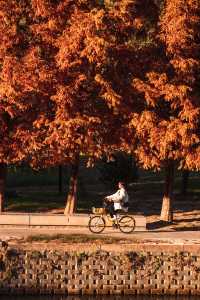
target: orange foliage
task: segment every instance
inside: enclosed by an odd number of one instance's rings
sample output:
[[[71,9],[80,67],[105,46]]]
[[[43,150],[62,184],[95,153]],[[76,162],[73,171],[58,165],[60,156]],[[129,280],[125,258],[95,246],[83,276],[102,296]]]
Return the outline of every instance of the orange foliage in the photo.
[[[49,83],[49,79],[53,77],[53,72],[51,66],[45,63],[41,56],[40,45],[37,33],[32,31],[32,25],[37,22],[29,0],[16,0],[6,1],[2,0],[0,3],[0,36],[1,40],[0,53],[0,62],[1,66],[0,73],[0,133],[1,140],[0,155],[0,162],[9,164],[25,161],[31,156],[31,147],[38,148],[36,144],[29,145],[34,133],[33,123],[46,111],[50,104],[49,97],[51,90]]]
[[[198,1],[182,0],[177,0],[173,1],[167,0],[163,9],[157,28],[157,34],[154,52],[160,48],[159,65],[149,63],[145,78],[138,77],[133,80],[133,87],[143,98],[145,102],[142,110],[133,116],[130,122],[130,130],[133,130],[138,139],[138,144],[135,150],[137,156],[142,165],[146,168],[154,168],[158,169],[166,164],[170,161],[176,161],[180,163],[180,167],[192,169],[200,169],[199,158],[199,119],[200,115],[199,98],[200,51],[200,5]]]
[[[1,128],[0,132],[3,142],[0,147],[0,162],[11,162],[31,158],[32,165],[44,165],[65,163],[73,160],[80,153],[95,159],[119,149],[135,154],[144,168],[161,168],[168,160],[179,161],[181,167],[200,169],[199,146],[199,116],[200,24],[200,3],[194,0],[157,1],[151,0],[119,0],[115,1],[69,0],[10,0],[0,0],[0,37],[2,42],[0,46],[0,116]]]

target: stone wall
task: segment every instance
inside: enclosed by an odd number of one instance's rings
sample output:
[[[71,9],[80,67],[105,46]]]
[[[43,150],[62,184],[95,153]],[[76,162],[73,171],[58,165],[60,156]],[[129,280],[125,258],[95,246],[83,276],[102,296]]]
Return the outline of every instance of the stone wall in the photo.
[[[175,251],[171,252],[157,251],[137,251],[125,251],[120,253],[101,250],[93,252],[68,252],[51,250],[36,251],[15,249],[7,247],[6,243],[3,243],[0,250],[0,293],[53,294],[200,294],[200,254],[186,251]]]
[[[88,229],[88,224],[90,216],[89,214],[74,214],[69,216],[61,215],[56,215],[33,213],[29,214],[25,213],[6,213],[8,212],[0,214],[0,226],[24,226],[29,228],[33,228],[37,226],[48,228],[61,228],[65,229],[69,226],[74,226],[87,227]],[[146,231],[146,217],[142,215],[133,215],[135,222],[135,231]],[[112,223],[106,219],[106,226],[112,227]],[[89,228],[88,231],[89,233]]]

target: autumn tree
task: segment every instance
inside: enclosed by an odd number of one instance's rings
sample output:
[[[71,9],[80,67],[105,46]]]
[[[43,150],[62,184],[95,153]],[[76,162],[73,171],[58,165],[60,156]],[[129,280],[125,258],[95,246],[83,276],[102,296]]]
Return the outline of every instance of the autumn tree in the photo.
[[[30,145],[30,140],[33,134],[33,123],[43,115],[47,111],[50,104],[49,97],[50,92],[46,93],[46,90],[51,88],[48,85],[47,78],[50,78],[52,73],[51,67],[44,63],[42,56],[40,45],[41,42],[33,30],[33,25],[39,21],[33,12],[30,0],[15,0],[7,1],[1,0],[0,5],[0,36],[1,40],[0,53],[0,62],[1,66],[0,73],[0,134],[1,138],[0,153],[0,211],[3,211],[6,170],[8,164],[16,164],[27,160],[31,154],[31,147],[35,148],[37,144]]]
[[[71,164],[72,175],[65,213],[72,213],[76,205],[76,198],[78,163],[81,155],[88,156],[92,161],[105,155],[110,156],[113,151],[120,150],[135,154],[142,167],[155,169],[166,168],[166,189],[163,204],[162,220],[170,220],[172,185],[174,163],[179,162],[181,167],[193,169],[199,167],[199,139],[198,135],[199,123],[198,89],[199,63],[199,2],[175,0],[176,2],[156,0],[111,1],[72,0],[23,0],[13,1],[2,1],[0,6],[1,28],[0,36],[3,42],[0,48],[0,58],[2,63],[0,89],[2,113],[6,111],[6,118],[1,118],[7,127],[3,127],[8,138],[1,144],[6,148],[1,153],[3,167],[6,163],[27,160],[34,166],[43,166]],[[15,151],[10,151],[15,157],[8,156],[8,149],[14,145]],[[178,41],[175,33],[177,29],[180,34]]]
[[[84,40],[90,42],[91,37],[95,27],[95,12],[91,13],[95,3],[92,1],[32,1],[32,9],[39,21],[33,24],[32,29],[35,35],[40,42],[40,50],[44,64],[51,67],[54,71],[54,76],[49,76],[46,85],[46,93],[50,106],[40,114],[33,124],[32,134],[29,142],[32,155],[30,161],[31,165],[38,167],[39,166],[61,165],[71,164],[71,181],[69,189],[66,213],[72,213],[76,207],[75,201],[77,185],[78,165],[80,155],[94,156],[94,153],[99,153],[101,150],[97,142],[100,135],[101,127],[101,121],[98,116],[105,113],[105,109],[96,98],[97,94],[97,85],[93,78],[92,71],[94,73],[92,64],[86,59],[90,54],[89,44],[87,49],[82,45]],[[41,72],[39,64],[38,65],[38,72]],[[41,85],[37,88],[40,92]],[[95,138],[96,142],[91,143]],[[95,144],[95,151],[93,147]]]
[[[57,46],[59,50],[56,56],[56,61],[61,75],[56,87],[57,93],[51,98],[55,100],[56,112],[55,120],[48,125],[51,133],[47,139],[49,143],[66,155],[66,161],[73,160],[81,154],[86,155],[93,159],[108,155],[123,146],[123,136],[130,137],[125,125],[130,118],[130,108],[134,111],[138,109],[139,104],[131,85],[132,74],[137,75],[145,68],[144,63],[139,57],[141,52],[149,53],[152,46],[151,35],[149,28],[148,14],[143,14],[143,5],[150,11],[153,19],[157,17],[154,11],[157,7],[150,1],[130,1],[99,1],[99,5],[91,1],[82,1],[81,5],[77,4],[63,33],[57,40]],[[147,35],[147,43],[141,48],[142,35]],[[74,203],[74,196],[69,194],[68,203]],[[65,213],[72,213],[75,204],[71,204],[73,209],[66,208]],[[128,142],[134,143],[134,139]]]
[[[58,38],[57,43],[59,50],[56,56],[56,60],[61,76],[56,88],[57,92],[53,98],[56,106],[56,113],[55,120],[49,124],[49,130],[50,134],[47,141],[56,148],[65,154],[65,163],[70,161],[72,173],[66,207],[65,214],[73,213],[76,206],[76,197],[78,170],[78,163],[80,155],[84,155],[93,160],[101,156],[107,146],[111,143],[110,136],[107,135],[107,123],[111,134],[114,129],[116,122],[116,118],[112,118],[112,122],[108,121],[112,114],[106,101],[101,94],[101,89],[99,72],[105,65],[107,61],[107,47],[104,33],[98,34],[103,27],[103,19],[105,12],[102,7],[95,4],[94,8],[91,1],[85,1],[86,5],[78,5],[71,16],[70,21],[70,25],[67,25],[60,38]]]
[[[17,77],[17,72],[20,71],[20,67],[21,51],[25,45],[26,36],[26,32],[24,31],[25,21],[24,13],[26,9],[23,4],[19,6],[15,1],[0,1],[0,36],[1,40],[0,53],[0,62],[1,66],[0,73],[0,124],[1,122],[0,131],[1,140],[0,153],[0,211],[2,212],[4,208],[4,198],[7,164],[17,162],[22,160],[24,156],[24,152],[22,147],[20,135],[24,135],[26,130],[26,125],[22,122],[26,121],[26,117],[23,119],[23,114],[27,108],[27,104],[24,98],[22,100],[20,93],[16,91],[20,89],[19,82],[16,89]]]
[[[12,0],[9,4],[5,1],[1,2],[2,31],[1,36],[3,41],[1,58],[2,62],[1,85],[2,108],[8,111],[8,116],[17,131],[16,135],[13,129],[7,132],[9,139],[9,146],[13,147],[16,137],[18,138],[15,148],[15,158],[11,159],[8,155],[2,152],[2,163],[18,162],[27,159],[33,166],[44,166],[69,163],[73,166],[77,165],[80,155],[87,155],[91,158],[99,157],[104,153],[109,153],[111,145],[115,145],[124,128],[121,128],[116,136],[116,128],[120,128],[124,120],[118,113],[124,89],[120,91],[121,86],[119,73],[125,74],[125,69],[118,67],[117,56],[121,50],[121,60],[128,54],[122,49],[117,52],[113,51],[120,40],[126,36],[131,28],[130,18],[127,26],[122,25],[126,19],[126,1],[121,2],[118,16],[118,9],[119,1],[115,7],[112,1],[73,1],[62,1],[26,0],[16,1]],[[69,196],[71,200],[67,202],[72,204],[67,211],[71,213],[74,209],[74,198],[76,186],[77,167],[74,167]],[[117,38],[121,25],[123,33]],[[1,144],[6,147],[5,141]]]
[[[199,44],[199,4],[195,1],[155,1],[151,0],[117,1],[62,1],[50,2],[34,0],[39,15],[43,18],[43,26],[37,25],[41,39],[48,40],[48,44],[55,49],[54,60],[56,76],[53,82],[54,92],[50,97],[55,109],[53,117],[49,121],[45,118],[38,122],[44,131],[45,141],[41,143],[52,155],[52,162],[76,163],[80,154],[92,157],[99,157],[104,154],[108,155],[117,149],[121,149],[135,154],[143,167],[157,169],[164,168],[166,172],[166,182],[161,219],[169,221],[172,217],[171,210],[172,188],[174,164],[179,163],[180,167],[191,168],[199,167],[198,145],[199,141],[198,132],[199,108],[198,104]],[[73,212],[75,205],[74,194],[69,195],[72,209],[67,208],[66,212]],[[72,186],[71,191],[75,191],[76,180],[72,180]],[[67,22],[61,21],[64,14]],[[180,35],[176,35],[177,30]]]
[[[200,5],[198,1],[187,1],[177,0],[175,1],[166,1],[161,15],[157,33],[155,52],[159,50],[159,55],[155,61],[149,64],[149,69],[146,73],[146,78],[141,77],[133,80],[133,87],[138,93],[138,97],[143,96],[145,101],[142,111],[133,115],[130,125],[136,133],[138,138],[138,145],[135,152],[142,165],[146,168],[150,168],[159,169],[163,167],[166,171],[166,181],[161,215],[161,219],[165,221],[172,221],[172,215],[173,181],[174,165],[178,163],[180,168],[199,169],[199,73],[200,51],[199,29],[200,24],[199,13]]]
[[[188,169],[199,169],[199,131],[200,95],[199,91],[200,67],[200,5],[199,1],[176,1],[173,5],[168,1],[166,4],[165,13],[161,21],[161,39],[166,43],[166,52],[174,71],[173,82],[175,86],[183,86],[182,91],[179,95],[179,102],[177,106],[177,100],[174,101],[174,107],[179,108],[179,131],[181,131],[181,144],[179,160],[181,161],[181,167]],[[175,35],[173,30],[174,26],[179,33],[179,37]],[[163,206],[163,218],[166,218],[165,208]]]
[[[58,135],[54,142],[58,141],[59,149],[62,141],[64,149],[70,149],[69,146],[73,148],[73,157],[76,152],[74,148],[78,144],[79,153],[83,153],[92,157],[98,158],[105,154],[108,156],[117,149],[121,148],[126,150],[124,140],[128,141],[129,145],[133,145],[137,142],[129,132],[126,127],[127,122],[131,119],[130,111],[135,112],[141,107],[140,100],[137,98],[131,84],[132,77],[137,76],[145,71],[146,65],[144,59],[148,62],[151,58],[148,57],[154,44],[152,38],[153,34],[151,22],[155,22],[158,17],[157,6],[151,1],[103,1],[102,5],[88,8],[88,6],[80,7],[75,11],[71,18],[70,26],[68,26],[59,40],[59,51],[57,57],[59,68],[63,70],[68,82],[62,83],[60,91],[55,97],[57,108],[57,113],[62,114],[58,116],[52,124],[54,129],[57,121],[60,125],[59,128],[62,133]],[[73,141],[72,134],[69,134],[69,125],[73,118],[73,127],[71,126],[70,131],[78,126],[79,130],[79,138]],[[129,146],[127,151],[132,152],[131,146]],[[73,137],[77,137],[77,132],[74,132]],[[149,21],[149,12],[151,12],[151,17]],[[144,14],[144,7],[147,7]],[[60,140],[60,136],[65,138]]]
[[[74,9],[74,1],[41,1],[34,0],[30,1],[12,1],[8,7],[5,2],[2,6],[2,14],[4,9],[10,16],[14,16],[11,23],[6,19],[9,24],[7,28],[8,33],[9,26],[14,33],[10,37],[10,41],[14,47],[7,50],[13,55],[10,58],[10,63],[4,73],[6,75],[5,82],[8,92],[11,85],[13,90],[12,101],[12,105],[21,105],[19,112],[20,116],[19,123],[20,128],[18,145],[23,152],[18,155],[16,161],[7,158],[8,163],[19,162],[25,160],[34,167],[38,168],[61,164],[63,162],[74,162],[74,158],[73,153],[62,152],[61,146],[59,149],[47,138],[51,137],[53,140],[56,129],[52,132],[50,124],[55,119],[56,111],[52,96],[56,94],[59,79],[63,79],[65,74],[59,71],[55,58],[58,48],[56,42],[58,37],[65,28],[71,13]],[[3,59],[6,61],[7,53],[4,53]],[[10,102],[10,95],[4,95]],[[11,148],[13,145],[13,138],[10,142]],[[7,103],[5,108],[9,109]],[[16,29],[16,36],[14,35]]]

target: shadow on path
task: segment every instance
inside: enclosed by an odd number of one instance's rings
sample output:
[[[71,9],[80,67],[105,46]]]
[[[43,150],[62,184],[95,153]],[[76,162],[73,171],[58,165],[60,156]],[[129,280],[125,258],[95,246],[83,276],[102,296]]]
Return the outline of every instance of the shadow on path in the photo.
[[[151,223],[147,223],[146,228],[147,226],[147,230],[151,230],[163,228],[173,224],[173,223],[163,221],[159,220],[160,221],[156,221]]]

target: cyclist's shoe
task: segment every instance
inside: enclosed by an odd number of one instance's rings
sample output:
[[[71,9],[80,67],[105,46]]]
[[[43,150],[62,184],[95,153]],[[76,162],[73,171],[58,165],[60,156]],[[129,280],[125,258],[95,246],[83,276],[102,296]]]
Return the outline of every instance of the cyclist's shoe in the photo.
[[[118,228],[118,225],[117,224],[113,222],[112,227],[114,228]]]

